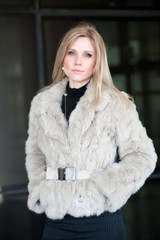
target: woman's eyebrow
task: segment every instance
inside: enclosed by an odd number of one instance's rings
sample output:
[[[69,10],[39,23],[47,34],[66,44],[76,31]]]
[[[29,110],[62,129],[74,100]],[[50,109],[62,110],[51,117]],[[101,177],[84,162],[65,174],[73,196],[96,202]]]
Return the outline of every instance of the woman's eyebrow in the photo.
[[[85,50],[82,52],[90,52],[94,53],[94,51],[92,50]],[[78,51],[76,49],[70,48],[67,50]]]

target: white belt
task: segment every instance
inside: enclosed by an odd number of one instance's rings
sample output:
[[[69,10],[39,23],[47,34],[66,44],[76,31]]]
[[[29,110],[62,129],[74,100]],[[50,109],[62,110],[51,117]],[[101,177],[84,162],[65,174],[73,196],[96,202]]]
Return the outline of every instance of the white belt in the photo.
[[[98,170],[94,171],[91,172],[91,171],[84,170],[78,171],[74,168],[70,167],[65,168],[53,169],[51,167],[47,167],[46,174],[46,179],[49,180],[77,180],[86,179],[90,178],[91,174],[98,172],[104,171],[104,169],[100,168]]]

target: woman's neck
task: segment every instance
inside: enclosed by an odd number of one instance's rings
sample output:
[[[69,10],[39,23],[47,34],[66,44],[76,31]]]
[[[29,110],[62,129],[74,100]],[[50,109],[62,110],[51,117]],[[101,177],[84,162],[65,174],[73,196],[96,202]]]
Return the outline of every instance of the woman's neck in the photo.
[[[78,89],[82,87],[87,84],[90,80],[91,79],[88,79],[83,81],[77,82],[79,81],[73,81],[69,79],[69,87],[72,88]]]

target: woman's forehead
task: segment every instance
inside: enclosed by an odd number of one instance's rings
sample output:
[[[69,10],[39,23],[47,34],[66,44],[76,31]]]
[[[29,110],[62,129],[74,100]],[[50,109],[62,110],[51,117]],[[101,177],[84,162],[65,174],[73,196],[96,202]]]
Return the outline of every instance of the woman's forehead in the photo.
[[[88,37],[84,36],[80,36],[78,37],[71,41],[71,42],[68,47],[68,49],[70,48],[74,48],[76,49],[77,47],[77,51],[79,49],[83,50],[82,49],[90,51],[95,51],[95,46],[94,48],[93,40]]]

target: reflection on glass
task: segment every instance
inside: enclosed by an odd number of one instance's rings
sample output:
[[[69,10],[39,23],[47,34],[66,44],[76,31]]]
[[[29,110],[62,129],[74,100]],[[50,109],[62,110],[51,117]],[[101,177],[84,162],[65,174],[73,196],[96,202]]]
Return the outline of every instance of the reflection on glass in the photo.
[[[93,0],[95,1],[87,0],[72,0],[68,1],[64,0],[55,1],[47,0],[40,0],[40,6],[43,7],[65,7],[70,8],[68,7],[74,8],[72,7],[85,8],[127,8],[125,7],[132,8],[145,8],[151,7],[155,8],[159,7],[159,1],[157,0],[140,0],[142,1],[136,0],[124,0],[118,1],[120,0],[107,0],[109,1],[103,0]]]
[[[45,19],[44,23],[43,21],[44,36],[45,60],[45,64],[46,72],[45,70],[46,76],[46,84],[47,84],[51,83],[52,79],[51,79],[54,62],[57,50],[58,45],[62,36],[75,22],[76,21],[66,21],[66,19],[62,20],[61,19],[55,20],[48,18],[50,19]]]
[[[133,21],[135,22],[128,22],[127,27],[128,41],[128,45],[130,49],[131,53],[130,55],[130,59],[129,59],[131,63],[139,62],[140,60],[151,61],[155,61],[159,59],[160,53],[160,48],[159,39],[160,33],[159,22],[137,22]]]
[[[151,108],[149,114],[151,114],[152,117],[151,120],[152,131],[155,136],[156,136],[160,135],[160,130],[159,126],[160,120],[160,94],[153,94],[155,95],[148,96]]]
[[[150,79],[148,88],[149,88],[150,91],[160,91],[160,73],[159,69],[158,69],[154,71],[150,71],[148,74],[148,78]]]
[[[142,84],[142,77],[140,72],[133,72],[131,75],[131,88],[133,93],[139,92],[143,91]]]
[[[118,29],[118,25],[117,21],[105,21],[101,20],[99,21],[95,21],[94,23],[99,32],[103,37],[103,39],[105,43],[107,51],[108,61],[110,66],[115,66],[120,64],[120,53],[119,42]]]
[[[139,0],[141,1],[137,0],[132,1],[134,0],[127,0],[125,1],[127,6],[132,7],[149,7],[153,5],[154,5],[154,1],[152,0]]]
[[[1,35],[0,42],[0,55],[3,60],[1,63],[0,76],[1,82],[0,95],[1,99],[0,104],[0,156],[1,154],[0,163],[0,183],[2,186],[26,184],[27,180],[24,162],[25,162],[25,142],[27,135],[28,114],[30,102],[32,97],[35,93],[36,89],[36,65],[35,60],[34,31],[33,20],[32,16],[27,16],[23,15],[23,17],[15,15],[10,17],[6,14],[0,16],[0,31]]]
[[[115,74],[113,78],[113,81],[117,88],[122,91],[127,91],[126,80],[126,79],[125,75],[121,74]]]
[[[8,1],[4,0],[0,0],[0,7],[31,7],[34,5],[34,1],[36,0],[6,0]]]

